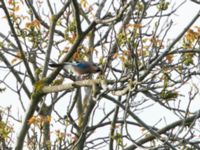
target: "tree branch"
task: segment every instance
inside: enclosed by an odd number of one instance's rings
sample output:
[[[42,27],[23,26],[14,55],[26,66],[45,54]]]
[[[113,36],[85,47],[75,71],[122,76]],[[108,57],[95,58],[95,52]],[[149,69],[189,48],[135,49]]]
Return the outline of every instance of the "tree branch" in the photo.
[[[43,26],[48,29],[51,27],[39,16],[37,12],[33,6],[30,2],[29,0],[25,0],[26,3],[29,8],[30,6],[30,8],[32,11],[35,17],[41,24]],[[64,34],[60,31],[55,29],[55,33],[56,33],[61,36],[64,37]],[[72,0],[69,0],[67,3],[71,1]]]
[[[147,130],[153,135],[150,135],[157,139],[169,146],[171,149],[176,150],[166,139],[163,139],[159,133],[160,132],[158,132],[151,128],[136,115],[128,108],[127,108],[122,104],[118,101],[111,97],[107,95],[104,95],[102,96],[110,100],[116,104],[125,111],[134,119],[143,127]]]
[[[197,4],[200,4],[200,0],[190,0],[193,2]]]
[[[170,124],[158,130],[157,129],[157,133],[161,134],[160,135],[165,133],[170,130],[173,129],[178,126],[189,124],[192,122],[193,122],[197,119],[200,118],[200,110],[198,110],[195,114],[189,117],[182,119],[181,119]],[[148,142],[153,140],[154,139],[156,138],[152,135],[151,135],[147,137],[145,137],[145,138],[138,141],[137,143],[140,145],[141,145]],[[124,150],[132,150],[138,147],[134,146],[136,145],[132,145],[128,147]]]
[[[43,87],[42,91],[40,92],[44,94],[50,93],[57,92],[59,92],[65,90],[69,90],[73,89],[77,87],[84,87],[82,86],[88,87],[93,85],[94,84],[100,84],[101,80],[97,79],[95,80],[86,80],[76,81],[72,83],[70,83],[54,86],[47,86]]]
[[[82,34],[82,30],[81,26],[80,15],[79,17],[80,14],[79,9],[79,5],[77,1],[78,0],[72,0],[74,17],[76,22],[76,28],[78,36]]]
[[[41,94],[37,93],[33,93],[35,94],[32,94],[32,96],[29,107],[27,110],[26,115],[25,113],[24,123],[23,121],[21,129],[17,138],[17,141],[15,146],[15,150],[22,150],[24,142],[25,137],[27,134],[28,130],[30,126],[29,122],[28,124],[29,119],[33,116],[34,113],[36,108],[37,108],[38,103],[40,102],[42,97]]]
[[[20,50],[21,57],[23,62],[30,77],[31,82],[34,83],[35,81],[35,79],[32,73],[29,65],[25,55],[21,44],[16,32],[12,22],[11,20],[11,16],[10,16],[6,6],[4,2],[4,0],[0,1],[2,2],[2,6],[4,11],[6,15],[7,20],[10,28],[14,36],[14,38],[18,46],[19,52]]]
[[[50,30],[48,42],[48,45],[45,58],[44,64],[44,68],[42,73],[42,77],[45,77],[47,73],[48,69],[49,62],[52,48],[54,41],[53,42],[55,30],[56,24],[58,20],[64,12],[69,5],[70,4],[70,0],[69,0],[58,13],[54,16],[54,15],[52,16],[50,22],[51,20],[51,25],[49,30]]]
[[[118,20],[121,19],[125,11],[129,6],[131,2],[128,3],[121,9],[117,15],[108,19],[103,19],[97,18],[95,19],[96,23],[101,24],[109,24],[110,23]],[[99,17],[100,14],[99,14],[101,10],[102,9],[100,9],[97,15]]]
[[[158,63],[160,61],[167,55],[176,44],[183,36],[188,30],[195,22],[199,17],[200,15],[200,10],[191,21],[183,30],[169,46],[162,54],[155,59],[155,62],[154,60],[145,72],[140,78],[139,80],[141,81],[142,80],[148,75],[151,71]]]
[[[7,68],[9,68],[13,75],[13,77],[14,75],[18,83],[19,82],[21,84],[23,89],[27,96],[28,97],[30,98],[31,94],[29,90],[25,84],[23,82],[21,78],[17,72],[9,62],[5,56],[0,52],[0,58],[2,59],[5,64]]]

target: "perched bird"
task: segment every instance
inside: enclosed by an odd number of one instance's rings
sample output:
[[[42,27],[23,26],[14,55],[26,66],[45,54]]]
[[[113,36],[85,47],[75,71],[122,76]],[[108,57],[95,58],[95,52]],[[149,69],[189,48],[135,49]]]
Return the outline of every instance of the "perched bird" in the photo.
[[[54,67],[62,67],[70,71],[76,75],[79,76],[86,74],[96,73],[101,71],[101,69],[95,64],[88,62],[85,61],[81,62],[73,62],[75,63],[66,62],[57,64],[53,63],[55,64],[49,64],[49,66]]]

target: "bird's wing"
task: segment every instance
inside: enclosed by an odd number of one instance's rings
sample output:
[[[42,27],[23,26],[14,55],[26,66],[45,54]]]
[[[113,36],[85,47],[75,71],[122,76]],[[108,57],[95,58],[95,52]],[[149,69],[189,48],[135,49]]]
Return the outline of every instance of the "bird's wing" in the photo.
[[[79,68],[88,68],[90,65],[89,64],[84,62],[85,63],[76,63],[75,65]]]

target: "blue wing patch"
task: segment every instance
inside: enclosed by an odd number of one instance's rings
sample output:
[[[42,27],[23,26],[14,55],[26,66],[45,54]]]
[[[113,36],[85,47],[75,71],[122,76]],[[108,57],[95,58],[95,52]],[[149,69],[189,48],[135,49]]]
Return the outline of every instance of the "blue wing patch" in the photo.
[[[84,63],[77,63],[76,66],[80,68],[87,68],[88,66],[88,64]]]

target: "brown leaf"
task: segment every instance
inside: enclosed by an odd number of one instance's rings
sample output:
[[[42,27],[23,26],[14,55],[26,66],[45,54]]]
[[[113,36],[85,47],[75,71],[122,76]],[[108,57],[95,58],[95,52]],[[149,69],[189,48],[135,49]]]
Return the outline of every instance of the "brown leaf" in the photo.
[[[167,55],[166,58],[169,63],[171,63],[173,60],[173,55],[171,54],[169,55]]]

